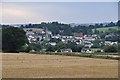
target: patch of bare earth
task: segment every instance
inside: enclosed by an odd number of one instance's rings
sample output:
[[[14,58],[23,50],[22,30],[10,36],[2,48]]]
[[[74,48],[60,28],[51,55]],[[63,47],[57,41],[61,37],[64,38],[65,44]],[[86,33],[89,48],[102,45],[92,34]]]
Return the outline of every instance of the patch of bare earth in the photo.
[[[51,55],[44,55],[36,54],[18,53],[3,53],[2,56],[2,74],[3,78],[47,78],[53,78],[51,77],[58,78],[71,78],[69,77],[76,78],[117,78],[118,76],[118,62],[117,60],[99,59],[92,58],[78,57],[67,56]]]

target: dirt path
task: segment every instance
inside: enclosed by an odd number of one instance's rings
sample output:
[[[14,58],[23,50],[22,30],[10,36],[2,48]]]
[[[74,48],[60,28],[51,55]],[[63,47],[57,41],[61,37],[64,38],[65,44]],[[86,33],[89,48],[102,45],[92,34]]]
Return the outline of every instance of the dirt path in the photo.
[[[89,58],[77,57],[67,56],[51,55],[47,55],[31,54],[19,53],[21,54],[14,53],[10,54],[4,53],[6,54],[2,54],[2,61],[3,61],[2,65],[3,71],[2,76],[5,78],[21,78],[19,77],[26,78],[43,78],[48,77],[48,78],[53,77],[57,77],[58,78],[63,77],[67,77],[88,78],[117,78],[118,76],[118,61],[116,60],[99,59]]]

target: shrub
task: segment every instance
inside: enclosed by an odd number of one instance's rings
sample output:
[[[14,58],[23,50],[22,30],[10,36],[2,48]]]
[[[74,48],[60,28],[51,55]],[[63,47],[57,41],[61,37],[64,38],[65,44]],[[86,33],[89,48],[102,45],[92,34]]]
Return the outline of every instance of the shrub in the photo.
[[[115,46],[105,46],[104,49],[105,52],[117,52],[117,47]]]

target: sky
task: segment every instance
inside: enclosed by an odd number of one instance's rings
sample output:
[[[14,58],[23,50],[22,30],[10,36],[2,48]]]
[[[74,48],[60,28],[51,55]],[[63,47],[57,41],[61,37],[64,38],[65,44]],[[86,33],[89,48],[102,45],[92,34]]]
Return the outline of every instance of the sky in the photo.
[[[3,2],[118,2],[120,0],[0,0]]]
[[[8,0],[3,0],[5,1],[1,4],[0,2],[0,5],[2,8],[0,8],[0,10],[2,13],[0,13],[1,17],[0,18],[3,20],[0,20],[0,23],[5,24],[20,24],[33,23],[48,22],[57,21],[63,23],[91,23],[106,22],[117,21],[118,19],[118,3],[116,2],[14,2],[14,0],[11,0],[11,2],[8,2]],[[1,10],[2,9],[2,12]]]

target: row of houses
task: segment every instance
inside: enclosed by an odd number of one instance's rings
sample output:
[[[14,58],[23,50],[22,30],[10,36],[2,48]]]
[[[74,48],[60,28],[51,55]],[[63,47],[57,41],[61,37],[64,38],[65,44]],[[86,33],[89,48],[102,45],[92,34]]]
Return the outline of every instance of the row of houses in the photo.
[[[51,39],[60,39],[62,42],[67,44],[69,42],[74,42],[78,45],[83,45],[89,49],[82,49],[81,52],[87,53],[91,53],[96,52],[90,49],[94,44],[93,45],[93,41],[100,38],[99,35],[94,35],[96,34],[92,35],[88,35],[81,33],[76,33],[72,36],[67,36],[69,35],[63,36],[59,34],[56,35],[52,34],[52,32],[46,29],[34,28],[24,28],[24,30],[26,33],[26,35],[29,41],[29,43],[38,43],[44,40],[50,41],[49,42],[49,44],[53,46],[57,45],[57,43],[55,42],[50,42]],[[105,41],[104,44],[107,45],[116,45],[117,43],[118,42]],[[72,52],[72,50],[70,49],[65,49],[61,50],[61,52]],[[99,52],[104,52],[102,50]]]
[[[97,35],[85,35],[82,33],[76,33],[72,36],[62,36],[59,34],[56,35],[52,34],[52,32],[46,29],[34,28],[24,28],[24,30],[26,33],[26,35],[30,43],[35,42],[37,42],[43,40],[50,40],[51,38],[60,39],[62,42],[67,43],[70,41],[72,42],[76,42],[76,44],[80,45],[84,45],[90,47],[94,44],[92,42],[97,39],[98,39],[99,36]],[[112,45],[117,44],[117,42],[105,41],[105,45]]]
[[[96,49],[96,50],[88,48],[84,48],[80,51],[83,53],[91,53],[100,52],[104,52],[104,50],[102,49]],[[72,49],[61,49],[61,52],[72,52]]]
[[[48,41],[53,38],[58,39],[60,39],[62,42],[67,43],[69,42],[67,41],[76,42],[76,44],[79,44],[77,45],[82,44],[84,45],[85,43],[86,45],[91,44],[92,45],[91,41],[95,40],[96,38],[96,36],[95,35],[89,36],[91,35],[83,35],[83,33],[78,33],[80,34],[77,33],[72,36],[61,36],[60,34],[56,35],[52,34],[52,32],[46,29],[34,28],[24,28],[24,30],[26,33],[26,35],[30,43],[35,42],[37,42],[43,40],[48,40]]]
[[[29,41],[29,43],[36,43],[42,40],[50,40],[52,35],[52,32],[47,30],[47,29],[33,28],[24,28],[24,30],[26,33],[26,35]]]

